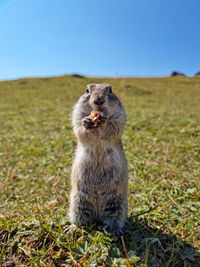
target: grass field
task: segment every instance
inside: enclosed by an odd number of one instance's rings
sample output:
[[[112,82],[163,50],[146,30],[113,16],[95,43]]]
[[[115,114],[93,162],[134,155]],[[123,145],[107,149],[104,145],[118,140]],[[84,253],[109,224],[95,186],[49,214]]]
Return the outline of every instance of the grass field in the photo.
[[[0,82],[0,266],[128,266],[121,240],[108,232],[106,228],[91,226],[81,229],[69,238],[63,231],[63,227],[69,224],[67,216],[69,190],[70,186],[69,181],[71,166],[73,160],[76,142],[71,129],[70,114],[73,105],[85,90],[87,83],[106,82],[111,83],[114,91],[121,99],[125,107],[128,118],[123,137],[123,143],[129,166],[129,222],[124,239],[131,266],[200,266],[200,128],[200,78],[177,77],[167,78],[124,78],[113,79],[79,78],[71,76],[62,77],[22,79],[13,81]]]

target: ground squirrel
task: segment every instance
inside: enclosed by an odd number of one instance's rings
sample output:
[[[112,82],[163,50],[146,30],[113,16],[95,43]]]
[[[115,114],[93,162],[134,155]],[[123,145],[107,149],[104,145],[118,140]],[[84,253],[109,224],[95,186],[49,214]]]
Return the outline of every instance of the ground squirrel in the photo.
[[[72,168],[71,181],[70,203],[69,208],[69,216],[71,224],[84,225],[91,223],[101,222],[106,225],[116,234],[120,234],[122,231],[127,218],[127,192],[128,172],[127,163],[122,146],[121,137],[126,120],[126,115],[123,107],[118,97],[112,91],[110,84],[88,84],[85,92],[74,106],[72,114],[72,122],[73,130],[78,142],[75,157]],[[97,110],[102,112],[100,117],[98,126],[95,128],[89,116],[91,112]]]

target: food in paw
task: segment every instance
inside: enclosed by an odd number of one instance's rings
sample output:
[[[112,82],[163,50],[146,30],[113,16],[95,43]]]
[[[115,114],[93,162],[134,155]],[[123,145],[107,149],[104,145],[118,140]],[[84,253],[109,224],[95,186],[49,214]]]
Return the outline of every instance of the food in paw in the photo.
[[[99,111],[92,111],[90,115],[89,114],[89,118],[93,121],[92,122],[94,125],[94,127],[97,127],[100,121],[99,116],[101,112]]]
[[[104,110],[105,111],[92,111],[90,115],[89,114],[89,119],[90,117],[92,124],[93,122],[93,127],[96,127],[101,126],[101,123],[105,122],[106,118],[107,118],[108,112]]]
[[[100,112],[101,111],[92,111],[89,117],[90,117],[91,120],[92,118],[92,122],[93,122],[98,119]]]

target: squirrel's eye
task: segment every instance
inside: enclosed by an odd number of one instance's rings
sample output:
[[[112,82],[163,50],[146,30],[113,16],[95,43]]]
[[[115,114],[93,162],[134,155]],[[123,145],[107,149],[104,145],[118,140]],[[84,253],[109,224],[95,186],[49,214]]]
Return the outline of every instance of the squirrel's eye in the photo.
[[[89,93],[89,89],[87,87],[86,89],[86,93]]]
[[[109,87],[109,93],[112,93],[112,87]]]

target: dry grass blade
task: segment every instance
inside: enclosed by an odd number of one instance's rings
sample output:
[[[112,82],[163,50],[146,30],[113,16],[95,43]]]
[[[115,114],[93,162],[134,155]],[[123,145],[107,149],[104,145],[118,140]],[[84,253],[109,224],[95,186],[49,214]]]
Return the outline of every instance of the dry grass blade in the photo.
[[[130,267],[130,264],[127,251],[124,240],[123,236],[121,236],[122,243],[124,251],[126,258],[128,267]]]

